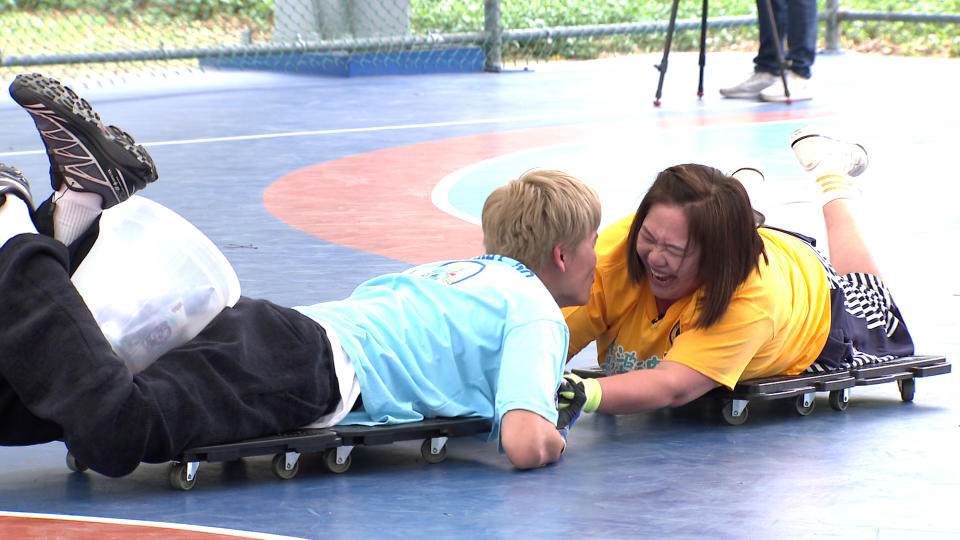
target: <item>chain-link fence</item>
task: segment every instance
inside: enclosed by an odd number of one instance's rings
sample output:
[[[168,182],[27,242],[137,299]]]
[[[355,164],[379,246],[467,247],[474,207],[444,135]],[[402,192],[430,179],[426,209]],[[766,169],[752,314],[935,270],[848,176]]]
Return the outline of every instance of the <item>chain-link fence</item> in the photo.
[[[495,70],[514,64],[656,51],[662,49],[671,7],[670,2],[631,0],[268,0],[0,0],[0,78],[7,83],[18,72],[35,69],[60,78],[114,79],[118,75],[152,74],[218,67],[345,75]],[[822,41],[827,48],[837,48],[846,32],[863,41],[880,38],[894,42],[905,24],[912,30],[908,34],[931,42],[928,53],[960,56],[960,39],[950,29],[960,21],[960,0],[907,3],[918,12],[854,11],[843,8],[850,0],[821,0]],[[710,4],[707,48],[756,48],[756,11],[755,2],[715,1]],[[701,2],[680,1],[673,50],[698,48]]]

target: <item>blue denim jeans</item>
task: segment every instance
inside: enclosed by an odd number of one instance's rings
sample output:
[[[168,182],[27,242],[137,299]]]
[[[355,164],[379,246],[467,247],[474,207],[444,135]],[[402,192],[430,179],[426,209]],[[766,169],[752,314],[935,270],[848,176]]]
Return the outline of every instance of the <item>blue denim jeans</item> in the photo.
[[[787,68],[802,77],[809,78],[811,74],[811,67],[815,60],[817,45],[817,0],[757,0],[759,35],[760,41],[758,54],[754,59],[755,71],[780,75],[780,68],[777,57],[777,44],[767,9],[768,1],[772,7],[775,18],[781,47],[785,38],[787,47],[784,56]]]

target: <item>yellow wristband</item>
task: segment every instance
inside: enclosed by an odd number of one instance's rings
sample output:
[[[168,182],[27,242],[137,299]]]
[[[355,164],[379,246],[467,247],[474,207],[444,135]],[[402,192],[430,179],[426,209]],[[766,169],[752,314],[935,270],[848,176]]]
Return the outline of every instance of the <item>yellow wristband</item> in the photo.
[[[582,409],[583,412],[592,413],[596,411],[601,401],[602,395],[602,389],[598,380],[593,378],[582,379],[587,399]]]

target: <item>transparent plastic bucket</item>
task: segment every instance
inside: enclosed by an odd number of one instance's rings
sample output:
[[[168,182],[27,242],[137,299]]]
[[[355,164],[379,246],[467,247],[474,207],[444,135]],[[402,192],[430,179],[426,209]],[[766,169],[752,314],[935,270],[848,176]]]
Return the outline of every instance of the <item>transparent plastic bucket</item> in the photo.
[[[127,201],[103,212],[99,238],[72,278],[75,285],[114,349],[134,373],[141,371],[165,352],[192,339],[225,307],[234,305],[240,296],[240,285],[236,273],[225,257],[207,237],[182,217],[160,204],[134,195]]]

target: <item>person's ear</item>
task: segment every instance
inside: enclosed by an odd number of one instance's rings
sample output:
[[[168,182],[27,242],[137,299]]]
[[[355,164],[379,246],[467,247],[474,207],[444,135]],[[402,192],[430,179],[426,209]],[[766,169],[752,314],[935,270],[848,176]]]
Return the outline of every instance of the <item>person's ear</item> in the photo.
[[[558,244],[553,247],[552,253],[552,261],[559,271],[561,272],[565,271],[565,263],[566,253],[564,248],[562,244]]]

